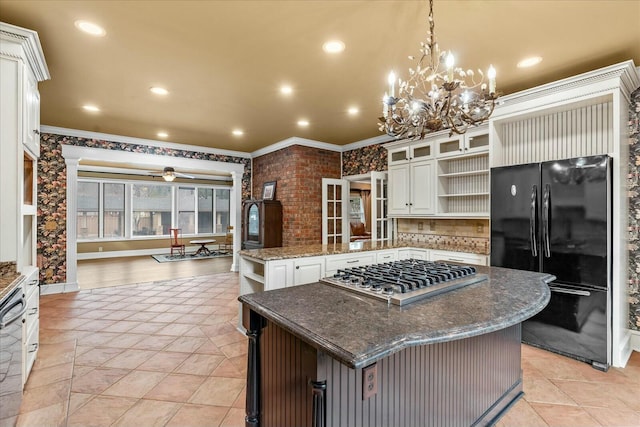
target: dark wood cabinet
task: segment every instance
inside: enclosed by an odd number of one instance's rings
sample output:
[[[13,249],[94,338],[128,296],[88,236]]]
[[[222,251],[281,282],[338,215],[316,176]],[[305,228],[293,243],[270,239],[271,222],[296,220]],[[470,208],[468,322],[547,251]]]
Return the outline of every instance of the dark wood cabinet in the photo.
[[[244,249],[254,249],[276,247],[282,247],[282,206],[280,202],[275,200],[245,200],[243,203],[243,238],[242,245]]]

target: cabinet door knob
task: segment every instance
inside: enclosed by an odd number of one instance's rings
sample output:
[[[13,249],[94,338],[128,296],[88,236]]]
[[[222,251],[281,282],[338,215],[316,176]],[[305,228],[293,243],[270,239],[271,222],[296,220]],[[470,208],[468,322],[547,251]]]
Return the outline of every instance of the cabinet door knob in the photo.
[[[40,135],[40,134],[39,130],[35,129],[33,130],[34,134],[39,135]]]
[[[463,151],[463,148],[459,148],[459,151]]]
[[[409,203],[405,203],[405,206],[409,206]]]
[[[300,266],[296,266],[296,269],[299,270],[300,268]]]

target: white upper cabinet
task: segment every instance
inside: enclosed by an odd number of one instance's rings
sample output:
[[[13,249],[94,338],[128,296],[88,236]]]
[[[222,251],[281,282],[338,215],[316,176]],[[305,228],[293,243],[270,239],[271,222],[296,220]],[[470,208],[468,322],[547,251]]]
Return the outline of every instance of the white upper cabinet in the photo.
[[[387,144],[389,173],[389,216],[396,217],[471,217],[486,218],[489,214],[489,144],[488,127],[486,125],[470,129],[463,135],[450,136],[447,131],[439,132],[421,141],[400,141]]]
[[[393,217],[430,215],[435,213],[435,159],[432,142],[424,141],[406,142],[388,148],[389,152],[388,162],[389,170],[389,216]]]
[[[24,79],[25,83],[24,92],[24,100],[23,105],[24,109],[23,137],[22,141],[25,146],[34,156],[39,157],[40,149],[40,95],[38,89],[38,85],[34,75],[25,67],[24,74]]]

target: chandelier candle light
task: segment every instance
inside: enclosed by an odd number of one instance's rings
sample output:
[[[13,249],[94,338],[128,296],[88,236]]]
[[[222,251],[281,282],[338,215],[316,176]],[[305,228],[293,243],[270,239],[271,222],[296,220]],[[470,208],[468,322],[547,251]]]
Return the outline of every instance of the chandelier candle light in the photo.
[[[454,67],[455,61],[453,54],[446,51],[440,52],[435,36],[433,13],[433,0],[429,0],[429,30],[426,41],[421,43],[421,56],[415,68],[409,68],[409,79],[405,81],[397,79],[393,71],[388,76],[389,92],[383,96],[383,116],[379,118],[380,131],[396,138],[422,139],[428,133],[446,129],[450,129],[450,134],[464,134],[470,125],[479,125],[488,119],[494,110],[496,99],[496,72],[492,65],[488,70],[487,75],[489,82],[488,91],[483,71],[477,70],[481,80],[476,82],[476,74],[470,69],[466,71],[458,67]],[[398,97],[395,96],[396,81],[398,86]],[[414,60],[414,56],[409,56],[409,60]]]

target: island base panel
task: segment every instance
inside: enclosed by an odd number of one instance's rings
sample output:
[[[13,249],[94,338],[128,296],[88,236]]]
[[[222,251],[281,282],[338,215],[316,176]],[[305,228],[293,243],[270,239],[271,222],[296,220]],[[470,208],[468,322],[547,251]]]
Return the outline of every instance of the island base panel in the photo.
[[[491,425],[514,402],[522,395],[521,369],[520,324],[480,336],[448,342],[406,348],[377,361],[377,394],[363,401],[363,369],[354,369],[349,367],[269,321],[253,323],[261,328],[259,343],[253,350],[259,352],[258,376],[248,373],[248,390],[259,389],[259,423],[246,425],[275,426],[390,427]],[[248,408],[247,413],[255,416],[256,408]]]

